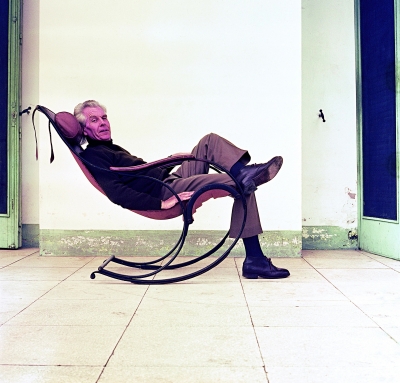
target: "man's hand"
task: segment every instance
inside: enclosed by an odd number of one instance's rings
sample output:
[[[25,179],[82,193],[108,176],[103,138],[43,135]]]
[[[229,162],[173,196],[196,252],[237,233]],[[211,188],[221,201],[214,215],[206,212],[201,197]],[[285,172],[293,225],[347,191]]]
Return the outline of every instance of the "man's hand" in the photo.
[[[161,202],[161,209],[169,209],[176,205],[178,202],[178,198],[177,200],[176,196],[172,196],[166,200]],[[188,191],[190,192],[186,192],[178,193],[179,198],[183,201],[188,200],[190,199],[194,192],[195,191]]]

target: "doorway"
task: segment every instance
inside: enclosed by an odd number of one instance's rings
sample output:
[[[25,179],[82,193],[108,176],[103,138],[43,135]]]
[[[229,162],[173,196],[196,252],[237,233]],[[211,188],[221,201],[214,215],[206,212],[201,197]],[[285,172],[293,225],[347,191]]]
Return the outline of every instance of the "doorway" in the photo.
[[[397,45],[398,37],[398,0],[358,0],[356,12],[357,16],[358,70],[358,98],[359,188],[359,247],[363,250],[376,254],[400,260],[399,190],[399,155],[398,100],[399,88],[397,79],[399,71],[397,60],[398,49]]]
[[[0,2],[0,46],[0,248],[9,248],[14,249],[21,246],[20,191],[20,128],[19,124],[20,96],[20,42],[21,10],[20,1],[10,0],[6,2]]]

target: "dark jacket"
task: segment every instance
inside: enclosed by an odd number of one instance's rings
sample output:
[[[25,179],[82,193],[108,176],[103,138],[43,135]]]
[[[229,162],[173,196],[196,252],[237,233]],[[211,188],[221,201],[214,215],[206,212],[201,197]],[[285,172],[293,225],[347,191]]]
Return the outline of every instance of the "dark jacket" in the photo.
[[[162,184],[145,178],[138,178],[107,172],[88,166],[89,169],[93,176],[102,188],[109,199],[114,203],[131,210],[156,210],[161,209],[161,204],[160,193]],[[134,166],[146,163],[143,159],[133,156],[127,151],[119,146],[112,143],[112,141],[99,141],[88,139],[88,145],[81,155],[83,159],[87,160],[94,165],[103,169],[108,169],[111,167],[119,167]],[[159,168],[156,168],[139,173],[151,177],[161,180],[165,179],[168,175],[168,170]]]

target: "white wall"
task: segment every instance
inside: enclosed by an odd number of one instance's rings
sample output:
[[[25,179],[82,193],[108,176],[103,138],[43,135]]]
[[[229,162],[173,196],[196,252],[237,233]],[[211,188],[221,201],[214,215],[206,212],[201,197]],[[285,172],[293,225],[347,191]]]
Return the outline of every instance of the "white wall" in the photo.
[[[302,124],[303,128],[302,139],[303,163],[303,226],[326,226],[357,227],[357,200],[355,194],[357,189],[356,104],[355,75],[354,16],[354,2],[346,0],[325,1],[317,0],[302,0],[302,89]],[[326,120],[325,124],[318,116],[320,108],[324,112]]]
[[[38,104],[39,98],[39,0],[25,0],[23,3],[22,33],[23,35],[21,73],[22,71],[22,89],[21,106],[23,110],[29,106],[33,109]],[[21,118],[22,142],[21,158],[22,178],[21,186],[22,198],[22,224],[39,224],[39,165],[35,158],[35,140],[30,115],[24,114]]]
[[[257,191],[261,216],[265,230],[301,230],[301,0],[238,1],[225,0],[125,1],[99,2],[95,0],[74,0],[64,1],[40,0],[39,103],[55,111],[72,110],[77,103],[87,99],[97,99],[107,106],[115,142],[149,161],[180,151],[189,151],[201,136],[212,131],[224,136],[250,151],[255,162],[263,162],[278,154],[285,158],[284,166],[277,179]],[[161,223],[142,218],[111,204],[86,181],[64,146],[54,137],[56,162],[49,166],[49,148],[46,122],[42,119],[40,125],[40,229],[172,229],[181,227],[181,220]],[[230,199],[208,204],[197,217],[197,229],[226,229],[230,210]]]

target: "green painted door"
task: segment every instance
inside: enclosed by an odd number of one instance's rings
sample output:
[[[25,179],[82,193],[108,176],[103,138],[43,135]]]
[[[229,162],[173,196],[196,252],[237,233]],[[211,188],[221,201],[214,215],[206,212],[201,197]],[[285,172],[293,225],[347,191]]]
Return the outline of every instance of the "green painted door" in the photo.
[[[18,248],[21,244],[20,193],[20,138],[19,115],[20,75],[20,1],[16,0],[0,1],[0,122],[0,248]]]
[[[358,56],[358,91],[359,183],[359,248],[380,255],[400,260],[399,189],[399,86],[398,80],[400,68],[398,64],[399,18],[397,0],[358,0],[357,6]]]

